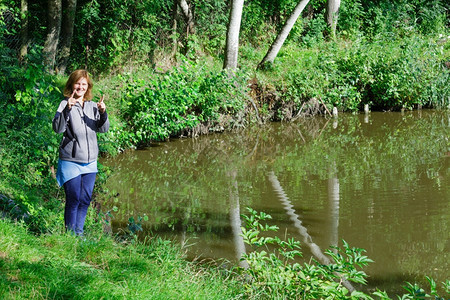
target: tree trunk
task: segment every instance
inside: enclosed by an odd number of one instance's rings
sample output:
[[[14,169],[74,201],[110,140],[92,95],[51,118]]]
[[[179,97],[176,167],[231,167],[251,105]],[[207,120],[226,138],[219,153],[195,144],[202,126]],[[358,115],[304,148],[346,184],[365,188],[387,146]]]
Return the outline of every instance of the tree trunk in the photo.
[[[194,20],[193,16],[192,11],[189,7],[189,6],[186,0],[178,0],[178,4],[180,7],[184,17],[186,24],[187,24],[186,31],[187,34],[193,34],[195,33]]]
[[[238,54],[239,42],[239,34],[244,0],[233,0],[230,15],[230,19],[228,28],[227,33],[225,56],[223,68],[226,69],[236,69],[237,65]]]
[[[28,0],[21,0],[21,12],[20,16],[21,20],[21,27],[20,34],[21,44],[19,52],[19,60],[22,61],[27,54],[28,50],[29,37],[28,32],[28,18]]]
[[[63,0],[63,4],[64,9],[62,14],[64,22],[62,22],[61,33],[59,60],[58,68],[60,73],[64,74],[66,70],[70,54],[71,45],[73,36],[75,17],[76,8],[77,4],[77,0]]]
[[[61,0],[48,0],[48,15],[47,36],[44,45],[43,53],[44,55],[44,63],[49,71],[53,73],[55,64],[57,48],[59,39],[60,33],[62,14],[62,5]]]
[[[328,0],[327,3],[327,22],[330,27],[331,31],[332,38],[334,39],[336,36],[336,29],[338,18],[338,13],[340,6],[340,0]]]
[[[294,10],[287,20],[285,24],[270,48],[263,60],[257,65],[259,69],[267,63],[273,63],[273,62],[282,46],[283,45],[293,26],[303,10],[309,2],[311,0],[301,0],[294,9]]]
[[[177,37],[177,20],[178,4],[174,1],[172,13],[172,21],[173,19],[172,28],[172,41],[173,45],[172,50],[172,57],[173,61],[176,61],[176,56],[178,48],[177,46],[178,42]]]

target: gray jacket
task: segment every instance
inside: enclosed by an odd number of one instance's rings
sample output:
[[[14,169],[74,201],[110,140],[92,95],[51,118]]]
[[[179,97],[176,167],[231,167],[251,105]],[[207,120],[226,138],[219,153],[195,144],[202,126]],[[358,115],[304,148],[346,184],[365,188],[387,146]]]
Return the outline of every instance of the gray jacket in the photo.
[[[61,101],[51,125],[56,133],[63,133],[63,138],[59,148],[59,159],[81,163],[89,163],[95,161],[98,156],[97,132],[104,133],[109,129],[109,120],[106,112],[102,114],[98,111],[97,104],[91,101],[85,101],[83,109],[78,102],[70,109],[67,106],[68,97]]]

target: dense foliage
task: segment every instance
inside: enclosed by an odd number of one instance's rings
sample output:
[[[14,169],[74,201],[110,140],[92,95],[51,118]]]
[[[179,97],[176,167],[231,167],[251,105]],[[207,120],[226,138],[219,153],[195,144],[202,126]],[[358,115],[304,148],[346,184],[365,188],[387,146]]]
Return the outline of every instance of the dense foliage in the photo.
[[[448,4],[444,1],[435,0],[393,1],[375,1],[352,0],[342,1],[338,25],[338,41],[332,43],[328,38],[329,32],[324,18],[326,0],[311,1],[291,32],[287,42],[271,70],[254,74],[254,69],[296,4],[295,0],[260,1],[245,1],[241,30],[240,69],[249,71],[239,73],[240,80],[244,81],[256,76],[258,85],[263,90],[273,87],[282,104],[294,102],[298,110],[302,103],[319,97],[329,106],[336,106],[342,110],[358,110],[368,103],[375,109],[383,110],[407,108],[421,106],[445,107],[449,104],[449,60]],[[70,58],[69,69],[86,68],[96,76],[105,76],[129,70],[132,74],[144,64],[156,70],[168,70],[188,58],[194,65],[207,57],[217,62],[223,60],[223,53],[229,8],[224,1],[188,1],[195,18],[195,33],[188,34],[183,17],[179,12],[174,19],[173,1],[144,1],[139,2],[99,0],[85,1],[77,2],[76,20]],[[14,53],[20,48],[20,1],[8,0],[2,8],[0,48],[2,63],[1,93],[9,99],[24,88],[18,83],[27,81]],[[32,37],[29,41],[29,61],[38,61],[45,40],[47,21],[41,2],[30,2],[28,14]],[[271,100],[263,97],[261,105],[267,104]],[[173,24],[176,20],[178,24],[174,33]],[[178,51],[173,53],[175,45]]]
[[[444,107],[449,104],[449,71],[442,65],[444,46],[439,44],[434,40],[414,35],[400,39],[381,38],[368,42],[363,38],[353,41],[342,41],[342,44],[325,44],[318,46],[319,52],[306,55],[291,54],[293,58],[289,58],[290,62],[295,59],[301,62],[301,66],[292,67],[289,71],[278,89],[284,100],[302,103],[312,98],[320,98],[328,104],[343,110],[350,110],[355,111],[362,110],[364,104],[368,104],[374,110],[398,110],[402,108],[411,109],[419,106],[428,107]],[[277,64],[273,68],[284,68]]]

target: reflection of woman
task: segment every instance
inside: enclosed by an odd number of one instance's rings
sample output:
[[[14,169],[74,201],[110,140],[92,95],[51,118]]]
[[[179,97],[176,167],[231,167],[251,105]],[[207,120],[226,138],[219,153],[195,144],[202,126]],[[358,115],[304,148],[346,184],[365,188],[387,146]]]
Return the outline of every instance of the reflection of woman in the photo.
[[[59,149],[59,157],[57,175],[58,184],[64,187],[66,198],[64,217],[66,229],[71,231],[78,235],[82,235],[87,211],[90,204],[96,177],[97,169],[98,146],[96,132],[106,132],[110,127],[103,96],[97,104],[91,101],[93,84],[86,70],[76,70],[69,77],[63,93],[65,97],[60,104],[53,120],[53,130],[57,133],[64,133]]]

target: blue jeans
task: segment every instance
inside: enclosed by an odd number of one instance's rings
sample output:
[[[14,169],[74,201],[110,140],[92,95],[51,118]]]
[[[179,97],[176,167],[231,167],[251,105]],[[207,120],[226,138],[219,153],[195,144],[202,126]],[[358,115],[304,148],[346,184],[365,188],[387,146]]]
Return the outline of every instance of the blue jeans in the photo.
[[[64,188],[66,196],[66,200],[64,216],[65,225],[66,229],[72,231],[77,235],[82,235],[86,216],[91,200],[96,177],[96,173],[90,173],[86,174],[82,174],[64,183]]]

